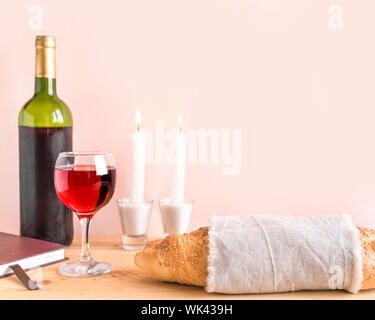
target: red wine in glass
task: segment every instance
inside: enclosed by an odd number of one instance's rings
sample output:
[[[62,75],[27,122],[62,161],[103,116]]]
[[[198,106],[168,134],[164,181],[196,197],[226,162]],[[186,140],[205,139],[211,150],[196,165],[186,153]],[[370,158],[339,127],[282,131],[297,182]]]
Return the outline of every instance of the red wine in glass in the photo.
[[[56,160],[54,176],[55,187],[57,195],[63,204],[70,209],[75,212],[80,220],[82,237],[81,236],[82,246],[80,258],[78,261],[64,264],[60,266],[59,271],[62,275],[76,277],[96,276],[106,274],[112,270],[111,265],[105,262],[97,262],[91,256],[91,252],[89,242],[89,229],[92,219],[96,212],[108,203],[111,199],[114,192],[116,181],[116,167],[113,155],[107,152],[87,152],[61,152]]]
[[[65,166],[57,167],[55,171],[55,186],[59,199],[69,208],[75,212],[79,218],[89,218],[91,219],[96,212],[110,201],[114,192],[114,188],[116,180],[116,169],[113,167],[108,167],[105,174],[98,175],[95,165],[67,165]]]

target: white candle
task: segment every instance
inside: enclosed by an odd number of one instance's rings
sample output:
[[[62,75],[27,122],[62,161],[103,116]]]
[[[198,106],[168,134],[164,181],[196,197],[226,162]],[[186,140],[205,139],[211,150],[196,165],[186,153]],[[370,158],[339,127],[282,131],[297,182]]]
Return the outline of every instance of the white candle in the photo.
[[[186,135],[182,131],[182,116],[180,112],[179,117],[179,131],[176,137],[176,163],[174,169],[173,179],[172,184],[172,192],[171,199],[173,203],[182,203],[184,199],[184,183],[185,179],[186,157]]]
[[[144,196],[144,184],[145,168],[146,146],[146,135],[140,131],[141,123],[142,122],[141,115],[138,108],[136,111],[136,123],[137,131],[132,135],[133,145],[132,170],[131,188],[130,195],[130,199],[132,203],[139,203],[143,202]]]

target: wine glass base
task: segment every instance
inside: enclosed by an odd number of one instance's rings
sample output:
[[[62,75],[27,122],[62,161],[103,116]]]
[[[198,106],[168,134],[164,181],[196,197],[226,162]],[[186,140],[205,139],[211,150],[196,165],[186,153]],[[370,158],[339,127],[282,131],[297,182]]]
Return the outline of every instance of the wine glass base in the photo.
[[[59,273],[65,276],[74,277],[90,277],[103,275],[108,273],[112,270],[112,266],[110,264],[103,262],[97,262],[93,261],[87,262],[82,262],[78,261],[70,263],[64,264],[59,268]]]

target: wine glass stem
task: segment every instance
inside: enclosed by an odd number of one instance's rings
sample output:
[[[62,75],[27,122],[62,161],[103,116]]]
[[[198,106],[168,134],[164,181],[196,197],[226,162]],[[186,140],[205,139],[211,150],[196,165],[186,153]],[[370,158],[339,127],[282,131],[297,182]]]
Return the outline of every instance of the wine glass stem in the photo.
[[[89,230],[91,219],[87,218],[82,218],[81,220],[80,218],[81,230],[82,244],[81,249],[80,262],[87,263],[91,261],[92,261],[92,259],[90,253],[89,234]]]

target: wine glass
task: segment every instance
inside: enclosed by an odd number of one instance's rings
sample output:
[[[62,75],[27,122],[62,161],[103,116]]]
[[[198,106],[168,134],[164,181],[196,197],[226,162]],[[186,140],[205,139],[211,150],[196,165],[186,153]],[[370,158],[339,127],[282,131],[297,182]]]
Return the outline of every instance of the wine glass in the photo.
[[[116,170],[114,158],[111,153],[103,152],[61,152],[56,161],[54,176],[55,189],[59,198],[65,206],[74,211],[80,220],[82,231],[82,247],[79,261],[64,264],[60,267],[59,272],[64,275],[77,277],[96,276],[108,273],[113,269],[109,263],[94,261],[90,254],[89,235],[89,229],[91,221],[96,212],[107,204],[111,199],[114,192],[116,180]]]

